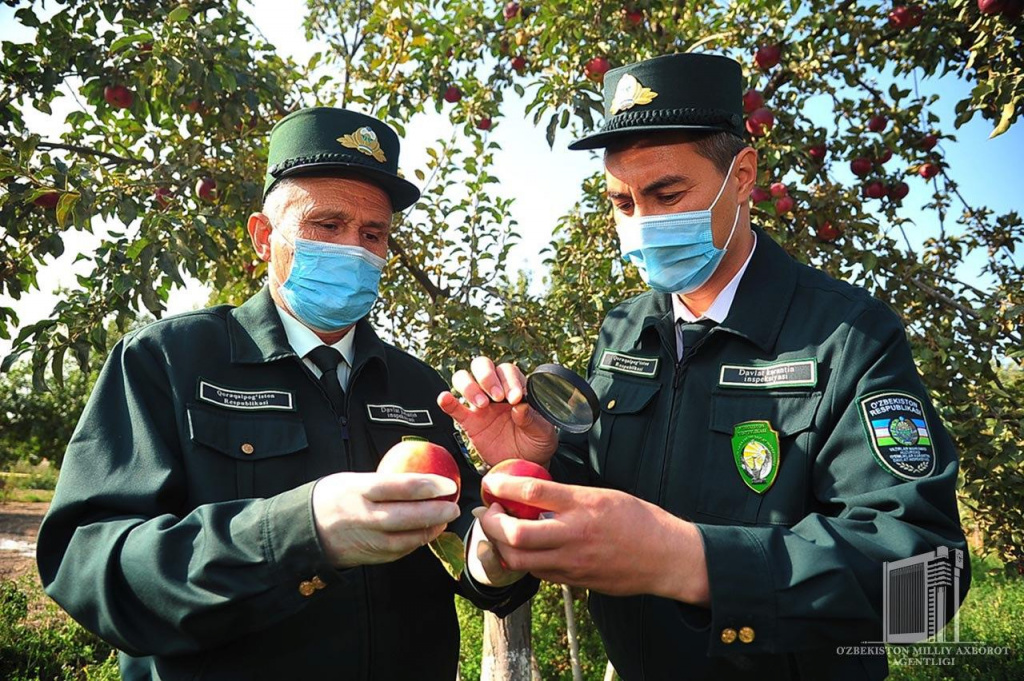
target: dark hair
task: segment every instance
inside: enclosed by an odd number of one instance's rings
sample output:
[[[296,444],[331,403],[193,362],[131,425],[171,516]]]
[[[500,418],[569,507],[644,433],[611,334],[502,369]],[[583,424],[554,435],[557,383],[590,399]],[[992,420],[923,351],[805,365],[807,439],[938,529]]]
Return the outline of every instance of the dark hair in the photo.
[[[606,153],[636,146],[644,146],[658,144],[667,141],[689,143],[695,144],[696,150],[699,155],[711,161],[720,173],[725,174],[735,156],[749,145],[744,139],[730,132],[712,132],[677,130],[668,130],[654,134],[638,133],[621,138],[609,144]]]

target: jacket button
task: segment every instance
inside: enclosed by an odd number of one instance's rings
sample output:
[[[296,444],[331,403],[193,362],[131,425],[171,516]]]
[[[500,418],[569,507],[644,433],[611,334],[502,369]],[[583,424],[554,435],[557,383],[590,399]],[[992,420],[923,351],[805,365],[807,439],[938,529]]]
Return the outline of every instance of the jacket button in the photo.
[[[724,628],[721,633],[721,641],[726,644],[730,644],[734,642],[737,637],[737,633],[735,629],[729,628]]]
[[[616,404],[616,400],[612,398],[607,404],[607,408],[610,409],[614,408]]]
[[[317,589],[313,582],[308,580],[300,583],[299,586],[299,592],[303,597],[308,597],[314,594]]]
[[[750,627],[745,626],[740,629],[738,634],[739,640],[743,643],[750,643],[754,640],[755,636],[755,631]]]
[[[321,590],[327,586],[318,575],[311,578],[310,582],[316,590]]]
[[[248,455],[252,455],[254,452],[254,446],[250,443],[243,443],[241,446],[241,450],[243,454]]]

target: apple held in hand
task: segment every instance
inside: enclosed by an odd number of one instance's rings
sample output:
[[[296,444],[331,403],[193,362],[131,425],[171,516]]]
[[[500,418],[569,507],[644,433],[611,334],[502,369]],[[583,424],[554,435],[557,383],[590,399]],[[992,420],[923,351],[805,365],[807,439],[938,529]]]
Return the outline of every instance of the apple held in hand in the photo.
[[[434,474],[449,478],[456,483],[457,489],[455,494],[437,498],[443,500],[457,502],[461,488],[461,477],[457,463],[447,449],[432,442],[416,440],[406,440],[396,444],[383,456],[377,467],[377,473],[411,473]]]
[[[500,504],[508,514],[519,519],[536,520],[546,510],[516,501],[502,499],[491,494],[486,485],[487,478],[494,474],[499,474],[524,477],[531,477],[548,481],[552,480],[550,473],[540,465],[523,459],[508,459],[500,462],[488,471],[484,477],[481,486],[481,496],[484,503],[488,506],[496,502]]]

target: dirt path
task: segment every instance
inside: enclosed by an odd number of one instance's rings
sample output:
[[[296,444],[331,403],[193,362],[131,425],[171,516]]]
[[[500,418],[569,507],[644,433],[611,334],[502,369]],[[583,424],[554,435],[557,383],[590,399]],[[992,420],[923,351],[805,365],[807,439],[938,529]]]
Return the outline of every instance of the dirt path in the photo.
[[[50,504],[44,503],[0,502],[0,579],[13,579],[28,573],[34,574],[36,570],[35,559],[36,538],[39,525]]]

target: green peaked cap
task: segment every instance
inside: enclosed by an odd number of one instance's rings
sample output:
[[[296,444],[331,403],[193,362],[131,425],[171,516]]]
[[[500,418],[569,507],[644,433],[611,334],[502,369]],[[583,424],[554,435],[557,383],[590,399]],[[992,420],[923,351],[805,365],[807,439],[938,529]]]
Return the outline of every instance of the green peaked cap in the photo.
[[[327,176],[356,173],[385,190],[390,197],[393,211],[398,212],[414,204],[421,197],[418,188],[398,175],[398,165],[400,145],[398,136],[392,128],[376,118],[342,108],[315,107],[296,111],[283,118],[275,125],[270,134],[267,171],[263,193],[264,198],[280,179],[297,176]]]
[[[683,53],[662,56],[609,70],[604,77],[605,124],[601,129],[570,144],[569,148],[574,150],[603,148],[615,139],[624,136],[673,130],[724,131],[745,138],[742,97],[742,69],[736,60],[718,55]]]

